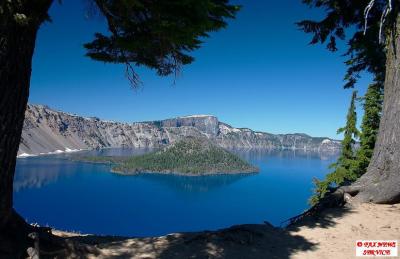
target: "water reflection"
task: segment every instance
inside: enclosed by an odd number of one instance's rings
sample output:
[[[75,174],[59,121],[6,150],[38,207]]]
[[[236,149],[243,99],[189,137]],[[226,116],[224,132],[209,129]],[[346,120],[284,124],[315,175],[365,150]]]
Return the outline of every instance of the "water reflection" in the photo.
[[[221,188],[219,187],[227,186],[244,178],[255,174],[224,174],[218,175],[196,176],[195,177],[191,176],[169,175],[163,174],[140,174],[132,177],[136,177],[151,181],[157,182],[167,186],[176,191],[183,192],[207,192],[211,190]]]
[[[273,157],[289,159],[294,159],[298,158],[309,159],[330,160],[334,157],[338,156],[340,150],[333,150],[320,152],[312,151],[307,151],[302,149],[292,150],[288,149],[284,150],[257,149],[256,149],[229,149],[229,151],[238,155],[248,161],[255,160],[261,160],[266,157]]]
[[[34,157],[30,158],[18,159],[16,168],[16,172],[14,178],[14,191],[18,192],[26,188],[40,188],[46,185],[57,181],[63,177],[70,177],[76,173],[75,167],[75,163],[70,162],[66,160],[62,160],[54,157]]]

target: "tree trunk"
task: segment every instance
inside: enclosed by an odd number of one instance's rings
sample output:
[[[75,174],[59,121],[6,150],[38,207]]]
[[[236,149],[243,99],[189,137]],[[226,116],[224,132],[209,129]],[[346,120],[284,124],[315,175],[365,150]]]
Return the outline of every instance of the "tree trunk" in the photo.
[[[17,25],[12,19],[10,23],[1,29],[1,34],[0,71],[0,136],[0,176],[0,225],[5,223],[11,215],[13,199],[13,179],[16,162],[16,157],[20,141],[25,111],[28,99],[31,70],[31,63],[35,42],[37,28],[23,27]]]
[[[13,180],[17,154],[19,146],[24,119],[25,110],[28,102],[30,79],[31,74],[32,60],[37,32],[41,23],[46,19],[48,10],[53,0],[40,0],[35,1],[5,1],[0,5],[2,12],[0,15],[0,227],[1,229],[10,222],[10,218],[15,214],[12,209],[13,203]]]
[[[400,36],[400,16],[395,8],[396,12],[396,23],[388,37],[386,71],[384,91],[384,98],[383,111],[378,135],[372,159],[366,173],[350,187],[358,192],[354,201],[362,202],[385,203],[395,203],[400,202]]]
[[[0,257],[5,258],[25,258],[25,251],[30,242],[27,235],[33,228],[23,220],[13,209],[13,180],[17,154],[21,137],[25,111],[28,101],[32,61],[37,32],[41,24],[47,17],[48,10],[53,0],[23,0],[19,1],[2,1],[0,4]]]

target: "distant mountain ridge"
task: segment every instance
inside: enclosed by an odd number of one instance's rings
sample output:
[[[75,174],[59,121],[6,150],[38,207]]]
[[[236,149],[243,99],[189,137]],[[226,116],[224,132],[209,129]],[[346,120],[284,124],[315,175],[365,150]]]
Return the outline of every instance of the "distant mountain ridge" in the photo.
[[[219,121],[217,117],[210,115],[194,115],[154,121],[123,123],[101,120],[95,117],[85,117],[54,110],[46,106],[29,104],[26,111],[23,132],[18,154],[22,156],[66,152],[83,149],[118,147],[155,148],[167,145],[188,136],[199,137],[206,137],[221,147],[232,149],[250,148],[302,150],[316,152],[337,152],[340,148],[340,141],[328,138],[312,137],[305,134],[273,134],[262,132],[258,132],[245,128],[236,128]]]

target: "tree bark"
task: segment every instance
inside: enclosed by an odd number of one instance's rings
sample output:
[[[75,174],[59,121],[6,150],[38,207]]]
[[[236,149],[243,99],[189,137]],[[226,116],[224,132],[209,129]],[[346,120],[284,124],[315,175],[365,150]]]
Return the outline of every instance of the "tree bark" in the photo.
[[[13,203],[13,182],[16,159],[22,132],[25,111],[28,100],[32,61],[37,32],[41,24],[47,17],[47,12],[53,0],[37,0],[35,1],[5,1],[0,5],[2,12],[0,15],[0,229],[4,228],[15,214],[12,209]]]
[[[400,202],[400,36],[400,16],[397,9],[392,12],[396,12],[395,23],[389,34],[387,46],[387,55],[383,110],[377,141],[374,149],[374,153],[366,173],[357,180],[351,187],[358,192],[355,198],[356,202],[391,203],[395,203]]]

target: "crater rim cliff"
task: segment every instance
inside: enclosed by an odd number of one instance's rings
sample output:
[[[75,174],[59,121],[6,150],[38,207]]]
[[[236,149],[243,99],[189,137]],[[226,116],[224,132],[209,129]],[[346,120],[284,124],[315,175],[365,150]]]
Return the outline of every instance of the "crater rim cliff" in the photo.
[[[161,120],[128,123],[103,120],[96,117],[85,117],[52,109],[45,105],[28,104],[26,112],[21,141],[18,153],[19,156],[37,155],[66,152],[85,149],[108,148],[158,148],[169,144],[188,136],[199,137],[206,137],[221,147],[229,149],[253,149],[251,148],[278,150],[300,150],[314,152],[324,152],[335,153],[339,151],[341,146],[340,141],[325,137],[312,137],[304,133],[282,134],[274,134],[252,130],[247,128],[237,128],[220,121],[213,115],[189,115]]]

